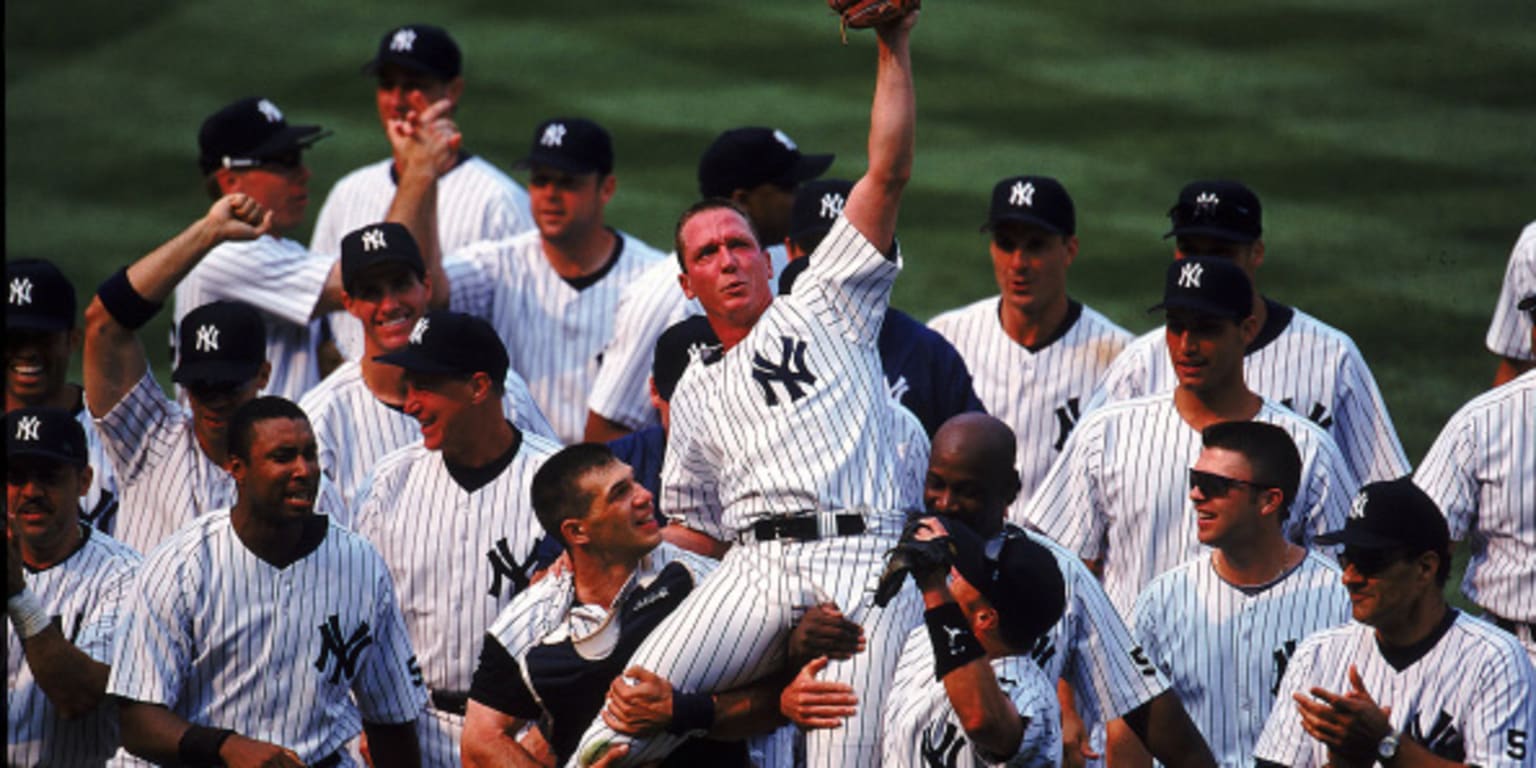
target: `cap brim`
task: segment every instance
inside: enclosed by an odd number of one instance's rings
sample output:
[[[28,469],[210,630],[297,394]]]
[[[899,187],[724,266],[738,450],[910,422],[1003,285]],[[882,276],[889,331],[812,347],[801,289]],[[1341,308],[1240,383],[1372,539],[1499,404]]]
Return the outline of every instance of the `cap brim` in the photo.
[[[1054,234],[1061,235],[1067,234],[1064,230],[1047,220],[1036,215],[1021,212],[1019,213],[1011,213],[988,220],[981,227],[982,232],[991,232],[999,222],[1017,222],[1036,226]]]
[[[204,360],[180,364],[173,372],[171,381],[184,385],[208,384],[221,385],[240,384],[252,380],[260,370],[261,361],[251,362],[244,362]]]
[[[360,73],[365,75],[374,76],[386,65],[392,65],[419,74],[424,74],[442,80],[448,80],[440,73],[431,67],[409,57],[401,56],[385,55],[387,56],[377,56],[361,66]]]
[[[1341,545],[1352,547],[1370,549],[1391,549],[1409,546],[1403,542],[1362,528],[1350,528],[1346,528],[1318,535],[1313,539],[1316,543],[1326,545]]]
[[[72,319],[35,315],[18,315],[8,314],[4,321],[6,329],[55,332],[73,330],[74,326]]]
[[[1233,320],[1240,320],[1245,317],[1219,305],[1202,301],[1186,299],[1172,301],[1165,301],[1151,307],[1147,310],[1148,314],[1171,309],[1185,309]]]
[[[401,267],[416,275],[419,280],[425,280],[425,265],[418,259],[413,259],[408,255],[397,252],[388,252],[375,256],[366,264],[350,270],[343,269],[343,289],[349,294],[354,293],[356,284],[359,279],[386,267]]]
[[[835,154],[819,154],[815,155],[801,155],[798,161],[773,181],[784,186],[793,186],[820,177],[829,169],[835,159]]]
[[[7,447],[7,460],[12,461],[16,459],[42,459],[54,462],[80,467],[89,464],[85,456],[75,456],[41,448],[21,447],[12,445]]]
[[[1217,238],[1234,242],[1247,243],[1257,240],[1259,236],[1229,228],[1213,226],[1193,225],[1182,227],[1175,227],[1164,235],[1163,239],[1181,236],[1203,236]]]
[[[455,367],[424,356],[409,346],[403,349],[387,354],[374,357],[374,361],[396,366],[409,371],[424,373],[461,375],[462,371]]]
[[[595,166],[577,161],[561,155],[528,155],[515,162],[513,166],[514,170],[524,171],[529,170],[536,166],[553,168],[560,171],[573,174],[581,174],[602,173],[601,169]]]

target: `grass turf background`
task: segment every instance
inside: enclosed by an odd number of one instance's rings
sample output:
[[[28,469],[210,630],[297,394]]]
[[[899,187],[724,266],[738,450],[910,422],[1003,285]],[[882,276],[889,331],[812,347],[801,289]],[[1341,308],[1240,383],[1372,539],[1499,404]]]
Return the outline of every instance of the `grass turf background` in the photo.
[[[1179,186],[1196,177],[1234,177],[1248,182],[1263,199],[1268,258],[1260,273],[1261,288],[1352,334],[1373,369],[1411,460],[1417,463],[1450,413],[1489,384],[1494,364],[1482,341],[1510,248],[1522,225],[1536,217],[1536,106],[1536,5],[1524,0],[1488,0],[1468,5],[1416,0],[1292,0],[1255,3],[931,0],[913,40],[920,115],[917,162],[900,224],[908,261],[893,302],[921,318],[995,292],[980,224],[993,181],[1015,173],[1045,173],[1062,179],[1076,199],[1082,251],[1071,273],[1070,292],[1137,333],[1157,324],[1143,309],[1157,300],[1169,246],[1159,239]],[[231,99],[259,93],[276,101],[293,122],[322,124],[336,133],[307,155],[314,176],[309,221],[294,236],[305,241],[326,189],[347,170],[386,154],[367,78],[358,73],[386,28],[408,21],[448,27],[464,49],[468,87],[458,116],[469,148],[507,169],[526,149],[536,122],[554,115],[589,115],[615,136],[620,184],[609,221],[666,250],[675,214],[696,196],[696,157],[719,130],[744,123],[780,126],[807,151],[838,153],[831,174],[851,178],[861,173],[873,63],[871,33],[854,33],[840,46],[836,23],[820,1],[599,0],[546,4],[472,1],[262,3],[81,0],[59,4],[14,1],[5,5],[7,257],[42,256],[59,263],[86,296],[103,276],[179,231],[207,208],[193,159],[200,119]],[[160,317],[144,336],[164,381],[166,317]]]

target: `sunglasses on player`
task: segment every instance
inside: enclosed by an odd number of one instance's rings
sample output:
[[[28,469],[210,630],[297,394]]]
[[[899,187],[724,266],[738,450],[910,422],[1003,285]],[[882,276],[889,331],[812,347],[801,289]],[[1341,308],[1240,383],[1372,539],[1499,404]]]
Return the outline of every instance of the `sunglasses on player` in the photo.
[[[1346,546],[1339,556],[1339,562],[1342,567],[1352,567],[1362,576],[1369,578],[1377,575],[1395,563],[1404,559],[1403,552],[1396,548],[1363,548]]]
[[[1191,489],[1199,489],[1202,495],[1208,498],[1216,498],[1226,496],[1235,486],[1245,486],[1258,490],[1278,487],[1272,484],[1243,480],[1229,477],[1191,468],[1189,472],[1189,481]]]

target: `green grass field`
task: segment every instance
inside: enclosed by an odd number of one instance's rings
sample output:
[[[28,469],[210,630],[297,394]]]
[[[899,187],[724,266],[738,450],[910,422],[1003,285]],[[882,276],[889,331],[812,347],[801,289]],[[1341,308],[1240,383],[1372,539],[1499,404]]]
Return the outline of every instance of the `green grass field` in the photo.
[[[1061,177],[1077,201],[1082,253],[1072,271],[1071,292],[1136,332],[1156,324],[1143,310],[1159,298],[1167,209],[1185,180],[1217,176],[1244,179],[1264,198],[1269,259],[1260,274],[1263,290],[1351,333],[1375,371],[1410,458],[1417,462],[1454,408],[1489,385],[1494,362],[1481,343],[1510,248],[1521,227],[1536,216],[1536,99],[1536,4],[1521,0],[1453,4],[1415,0],[1278,0],[1260,3],[931,0],[914,39],[920,118],[917,167],[901,221],[909,263],[894,301],[920,318],[994,292],[980,224],[993,181],[1018,172]],[[459,116],[469,148],[506,167],[525,151],[536,122],[554,115],[585,115],[604,123],[615,136],[621,189],[609,210],[611,222],[666,250],[675,213],[694,198],[696,157],[719,130],[744,123],[781,126],[808,151],[836,151],[835,176],[860,174],[873,59],[868,32],[839,45],[836,22],[821,2],[715,0],[541,4],[441,0],[430,7],[399,2],[266,3],[77,0],[64,6],[16,1],[5,4],[7,255],[53,258],[88,292],[101,277],[172,235],[206,209],[194,163],[196,130],[203,116],[240,95],[266,94],[298,122],[318,122],[337,132],[311,152],[313,212],[339,175],[388,151],[373,111],[371,83],[358,72],[382,33],[397,22],[430,21],[451,29],[465,50],[468,88]],[[147,337],[163,359],[164,318]]]

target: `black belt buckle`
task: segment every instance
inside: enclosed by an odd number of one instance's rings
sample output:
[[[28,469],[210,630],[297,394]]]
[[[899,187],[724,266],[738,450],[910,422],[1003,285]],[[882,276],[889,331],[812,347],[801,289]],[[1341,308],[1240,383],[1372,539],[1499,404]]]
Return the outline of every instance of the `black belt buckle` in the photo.
[[[430,691],[430,700],[434,709],[439,711],[462,716],[466,714],[468,698],[466,693],[439,691]]]
[[[766,518],[754,523],[752,529],[755,540],[761,542],[782,539],[805,541],[813,541],[822,538],[817,516],[812,515]],[[857,514],[839,514],[834,517],[835,536],[861,535],[867,528],[862,516]]]

